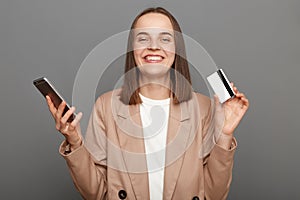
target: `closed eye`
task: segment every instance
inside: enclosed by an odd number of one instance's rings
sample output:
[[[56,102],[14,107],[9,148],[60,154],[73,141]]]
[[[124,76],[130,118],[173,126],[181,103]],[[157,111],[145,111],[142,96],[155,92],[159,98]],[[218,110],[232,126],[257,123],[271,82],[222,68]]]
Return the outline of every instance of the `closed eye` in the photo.
[[[170,38],[162,38],[161,41],[166,42],[170,42],[171,41]]]
[[[141,35],[137,37],[136,41],[140,43],[143,43],[151,41],[149,40],[151,39],[147,36]]]

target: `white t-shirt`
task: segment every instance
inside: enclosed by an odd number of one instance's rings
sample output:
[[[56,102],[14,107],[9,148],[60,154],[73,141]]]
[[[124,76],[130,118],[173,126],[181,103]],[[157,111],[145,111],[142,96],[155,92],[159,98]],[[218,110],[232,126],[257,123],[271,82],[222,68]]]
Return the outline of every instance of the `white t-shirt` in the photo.
[[[143,128],[146,158],[147,162],[149,183],[150,200],[163,200],[164,175],[165,157],[165,152],[167,133],[168,122],[169,116],[169,112],[170,98],[161,100],[154,100],[146,97],[140,94],[140,96],[143,102],[140,106],[140,114]]]

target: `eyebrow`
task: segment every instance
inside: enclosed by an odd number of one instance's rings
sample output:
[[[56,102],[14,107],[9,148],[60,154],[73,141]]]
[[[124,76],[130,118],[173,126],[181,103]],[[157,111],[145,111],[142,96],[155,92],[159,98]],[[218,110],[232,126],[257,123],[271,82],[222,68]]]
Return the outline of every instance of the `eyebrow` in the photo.
[[[168,35],[172,37],[174,36],[170,33],[168,32],[162,32],[158,34],[161,35]],[[140,32],[135,36],[144,35],[151,35],[147,32]]]
[[[168,35],[173,37],[173,35],[171,33],[167,32],[161,32],[160,35]]]
[[[150,35],[146,32],[140,32],[135,36],[142,35]]]

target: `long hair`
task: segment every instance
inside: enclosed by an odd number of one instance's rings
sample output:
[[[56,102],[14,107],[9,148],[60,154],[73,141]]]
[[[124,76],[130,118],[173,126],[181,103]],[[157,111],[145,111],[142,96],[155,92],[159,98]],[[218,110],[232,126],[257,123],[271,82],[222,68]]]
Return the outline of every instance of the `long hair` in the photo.
[[[120,96],[120,100],[125,104],[129,104],[130,105],[143,103],[139,95],[139,71],[136,64],[134,57],[133,48],[133,37],[132,30],[134,29],[139,18],[144,15],[150,13],[157,13],[162,14],[168,17],[171,22],[173,29],[175,33],[175,58],[170,71],[171,88],[171,92],[173,99],[173,103],[177,104],[182,102],[191,99],[192,93],[191,81],[188,63],[186,59],[186,54],[184,42],[181,29],[177,21],[170,12],[160,7],[150,8],[146,9],[139,14],[134,20],[131,26],[131,31],[128,40],[126,57],[125,70],[124,82],[122,88]]]

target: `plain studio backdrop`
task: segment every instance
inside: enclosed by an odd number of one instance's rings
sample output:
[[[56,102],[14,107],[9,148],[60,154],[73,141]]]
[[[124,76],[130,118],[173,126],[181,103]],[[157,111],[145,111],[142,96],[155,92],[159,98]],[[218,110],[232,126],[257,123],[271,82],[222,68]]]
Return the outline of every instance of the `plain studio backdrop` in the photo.
[[[83,60],[96,45],[113,35],[129,29],[131,22],[138,13],[146,7],[161,6],[167,9],[177,18],[184,32],[202,45],[212,57],[218,66],[222,67],[230,79],[234,81],[238,88],[246,94],[251,104],[248,112],[235,133],[238,143],[233,173],[233,179],[228,199],[236,200],[271,199],[300,199],[300,155],[299,107],[300,41],[300,0],[254,0],[250,1],[228,0],[200,0],[196,1],[163,0],[159,1],[141,0],[82,1],[76,0],[9,0],[0,2],[0,64],[1,68],[0,79],[1,96],[0,175],[0,199],[81,199],[72,182],[64,160],[58,153],[58,148],[63,138],[55,129],[53,120],[42,97],[32,85],[32,80],[40,76],[47,76],[71,104],[73,84],[78,70]],[[106,76],[100,80],[97,94],[111,89],[113,83],[123,72],[123,58],[119,57],[106,72]],[[199,84],[198,79],[193,72],[194,87],[203,89],[203,85]],[[83,113],[87,118],[90,113]]]

